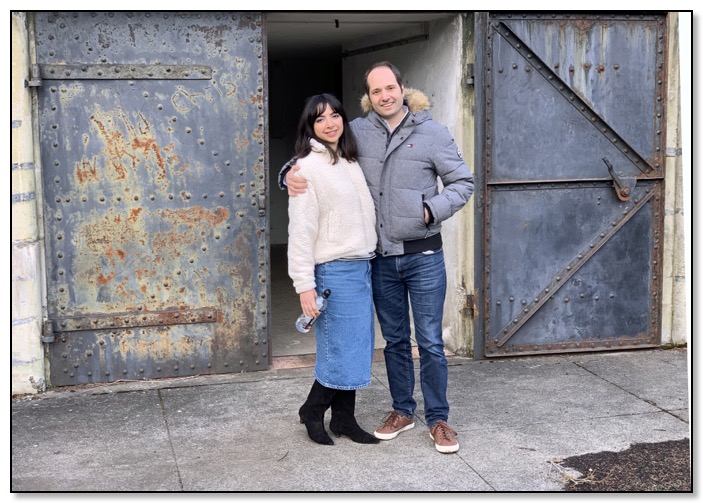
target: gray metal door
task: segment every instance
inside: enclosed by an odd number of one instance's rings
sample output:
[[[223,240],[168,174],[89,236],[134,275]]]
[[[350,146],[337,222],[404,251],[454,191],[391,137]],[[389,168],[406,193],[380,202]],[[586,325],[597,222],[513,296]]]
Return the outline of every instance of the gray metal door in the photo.
[[[177,12],[40,12],[35,14],[36,65],[32,84],[38,86],[38,113],[44,200],[48,304],[44,341],[48,344],[52,386],[113,381],[268,369],[268,230],[266,213],[265,94],[265,60],[261,16],[251,13]]]
[[[485,356],[638,348],[657,345],[660,340],[660,308],[665,150],[666,15],[500,13],[478,16],[478,101],[481,110],[478,130],[480,190],[479,212],[482,223],[480,240],[480,328]]]

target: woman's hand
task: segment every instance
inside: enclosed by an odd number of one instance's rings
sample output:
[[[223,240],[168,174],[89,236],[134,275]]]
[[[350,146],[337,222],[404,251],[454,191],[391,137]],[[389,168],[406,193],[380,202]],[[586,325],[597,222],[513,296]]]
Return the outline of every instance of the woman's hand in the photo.
[[[310,290],[306,291],[299,294],[302,311],[305,315],[313,318],[318,316],[320,312],[317,308],[316,300],[317,294],[315,288]]]

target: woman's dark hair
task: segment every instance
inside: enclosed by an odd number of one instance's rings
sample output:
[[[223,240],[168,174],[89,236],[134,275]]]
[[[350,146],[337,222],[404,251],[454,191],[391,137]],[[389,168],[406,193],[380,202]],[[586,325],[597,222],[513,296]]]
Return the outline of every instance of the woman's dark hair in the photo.
[[[346,113],[341,103],[335,96],[326,93],[312,96],[307,100],[299,121],[297,132],[294,157],[298,159],[305,157],[311,152],[310,139],[316,139],[326,146],[332,157],[333,164],[337,163],[340,156],[348,161],[353,162],[357,160],[357,148],[355,140],[351,134]],[[336,151],[315,135],[314,126],[315,121],[325,110],[328,104],[332,111],[340,115],[343,122],[343,132],[339,139]]]

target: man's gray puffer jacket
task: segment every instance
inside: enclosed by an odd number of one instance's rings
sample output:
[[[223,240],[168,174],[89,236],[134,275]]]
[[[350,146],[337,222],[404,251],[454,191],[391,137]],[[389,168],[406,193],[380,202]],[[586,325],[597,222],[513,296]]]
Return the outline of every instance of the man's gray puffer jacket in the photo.
[[[473,192],[473,176],[463,160],[459,150],[447,128],[431,119],[429,101],[423,92],[405,87],[405,99],[409,112],[391,135],[386,122],[372,108],[367,95],[361,98],[362,109],[368,116],[355,119],[349,123],[358,147],[358,161],[363,171],[376,207],[377,255],[392,256],[441,248],[441,223],[462,208],[469,200]],[[284,189],[283,180],[290,166],[290,161],[279,172],[279,186]],[[424,205],[431,212],[431,222],[428,226],[424,220]],[[439,176],[444,187],[440,193],[437,181]]]
[[[429,101],[423,93],[415,89],[405,88],[405,99],[409,112],[399,126],[391,134],[385,121],[372,109],[370,101],[365,94],[361,101],[362,110],[368,113],[366,117],[358,118],[350,123],[358,148],[358,161],[363,171],[376,206],[378,242],[377,253],[383,256],[389,256],[426,250],[428,245],[441,243],[440,233],[441,223],[462,208],[469,200],[473,192],[473,176],[462,158],[458,148],[447,128],[433,120],[429,112]],[[426,225],[424,219],[424,204],[431,211],[431,223]],[[440,193],[437,181],[438,176],[442,181],[443,187]]]

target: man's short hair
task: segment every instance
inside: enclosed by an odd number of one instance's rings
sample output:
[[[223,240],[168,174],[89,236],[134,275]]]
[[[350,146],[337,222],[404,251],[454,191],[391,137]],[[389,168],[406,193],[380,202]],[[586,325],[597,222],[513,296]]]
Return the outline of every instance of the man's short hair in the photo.
[[[387,61],[382,61],[374,64],[366,71],[364,79],[365,81],[366,94],[369,95],[369,90],[368,77],[371,72],[375,69],[381,67],[386,67],[390,69],[393,73],[400,87],[404,87],[402,81],[402,76],[398,68],[391,63]]]

